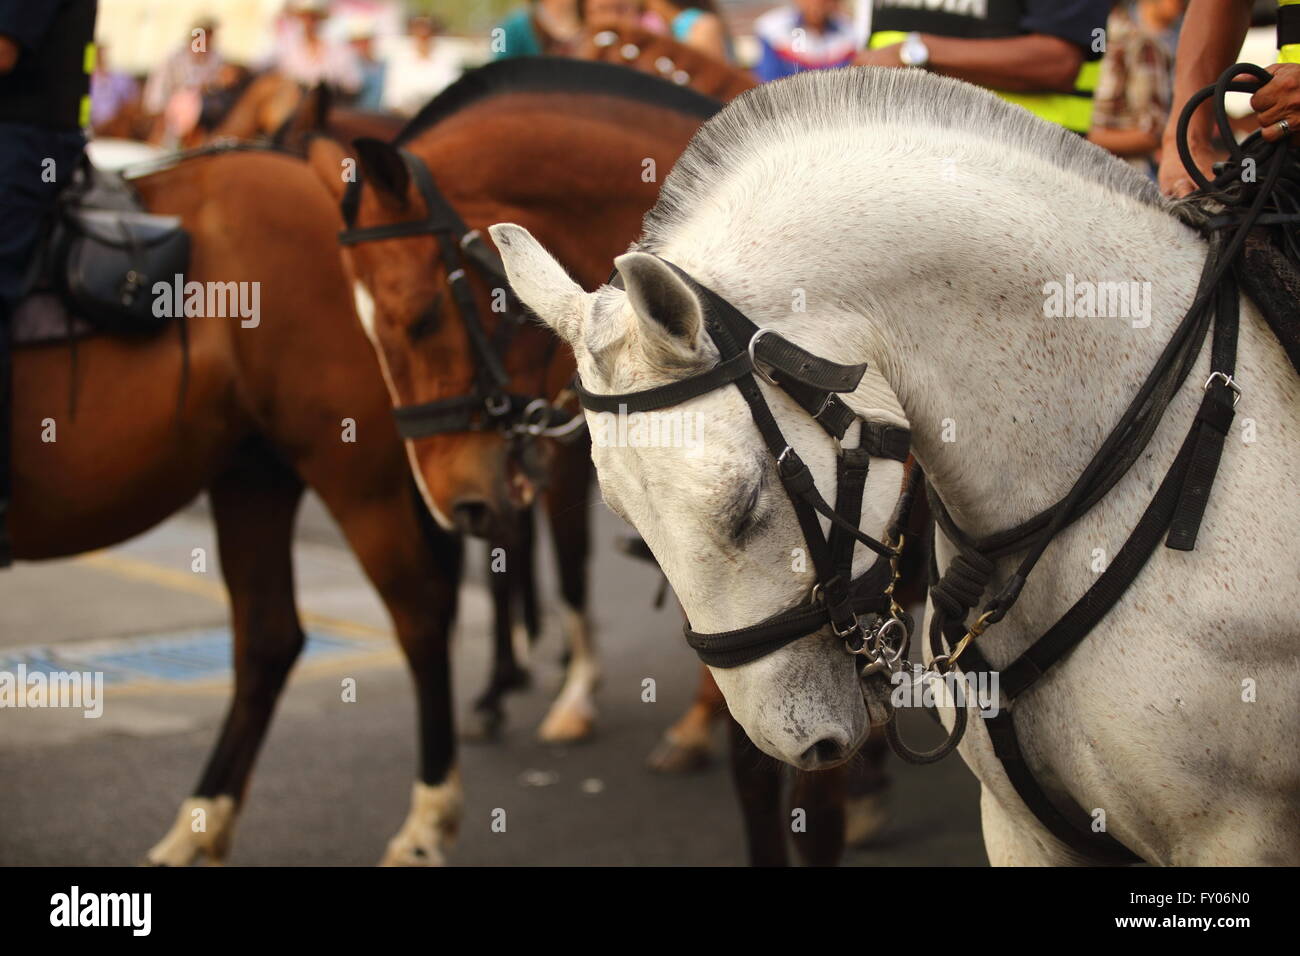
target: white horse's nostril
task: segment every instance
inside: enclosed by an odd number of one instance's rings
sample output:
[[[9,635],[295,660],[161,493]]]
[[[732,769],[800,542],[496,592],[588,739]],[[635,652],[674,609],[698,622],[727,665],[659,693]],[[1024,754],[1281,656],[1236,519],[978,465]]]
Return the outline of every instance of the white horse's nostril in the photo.
[[[842,762],[848,755],[847,742],[838,736],[830,736],[820,739],[801,754],[801,764],[810,769],[826,767]]]

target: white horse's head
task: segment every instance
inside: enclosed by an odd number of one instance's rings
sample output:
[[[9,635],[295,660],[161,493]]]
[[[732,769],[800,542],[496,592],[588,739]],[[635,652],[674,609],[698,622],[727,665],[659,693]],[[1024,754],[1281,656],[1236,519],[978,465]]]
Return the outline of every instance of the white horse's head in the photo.
[[[697,632],[716,633],[748,626],[809,599],[815,577],[800,526],[746,402],[735,387],[727,386],[660,412],[643,413],[638,422],[588,412],[596,468],[605,503],[637,529],[657,558]],[[517,296],[573,347],[584,387],[599,394],[637,391],[680,379],[714,365],[718,353],[704,329],[704,309],[695,291],[657,256],[632,251],[615,261],[626,291],[608,287],[586,294],[525,229],[507,223],[491,229]],[[871,729],[853,658],[828,630],[795,641],[751,663],[712,670],[733,714],[759,748],[786,762],[808,769],[831,766],[849,757]],[[761,387],[786,439],[811,470],[823,498],[836,500],[836,448],[832,438],[780,389]],[[860,527],[880,538],[896,503],[902,479],[901,463],[873,458]],[[844,399],[854,411],[906,424],[895,401],[868,394],[873,386]],[[779,303],[770,303],[771,314],[751,310],[749,317],[762,326],[779,322]],[[859,548],[853,573],[860,574],[876,556]]]

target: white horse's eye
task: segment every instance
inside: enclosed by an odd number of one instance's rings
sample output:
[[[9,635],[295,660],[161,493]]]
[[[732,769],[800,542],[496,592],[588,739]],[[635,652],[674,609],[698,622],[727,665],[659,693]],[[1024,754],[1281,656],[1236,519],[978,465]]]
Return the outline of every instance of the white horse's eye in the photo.
[[[765,515],[761,512],[762,494],[765,483],[761,480],[756,483],[744,502],[737,510],[739,515],[732,526],[731,535],[733,540],[740,542],[748,538],[764,523]]]

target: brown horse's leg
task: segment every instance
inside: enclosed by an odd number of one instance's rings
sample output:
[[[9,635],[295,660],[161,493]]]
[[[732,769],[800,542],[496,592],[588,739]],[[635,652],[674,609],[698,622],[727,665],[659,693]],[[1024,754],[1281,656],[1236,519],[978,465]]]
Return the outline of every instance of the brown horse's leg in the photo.
[[[725,701],[708,668],[701,663],[696,695],[686,713],[667,729],[651,753],[647,762],[650,769],[662,773],[684,773],[699,769],[707,765],[712,759],[711,729],[715,720],[726,712]]]
[[[842,765],[825,771],[795,773],[795,783],[791,797],[792,813],[803,810],[803,826],[794,828],[794,843],[797,853],[807,866],[836,866],[841,859],[845,845],[845,811],[847,766]]]
[[[519,623],[513,632],[515,657],[526,665],[529,660],[529,651],[540,635],[541,621],[536,570],[536,514],[534,508],[521,513],[518,530],[520,542],[518,547],[519,557],[512,566],[512,572],[510,576],[512,601]]]
[[[890,779],[886,767],[889,751],[883,728],[875,727],[857,756],[848,766],[847,797],[845,808],[845,839],[848,846],[856,847],[868,845],[880,834],[889,821],[888,802]]]
[[[415,684],[420,735],[419,779],[413,785],[411,809],[399,832],[389,841],[383,865],[439,865],[445,862],[445,852],[458,830],[462,807],[462,788],[456,764],[456,745],[450,665],[450,633],[456,610],[461,571],[461,540],[437,528],[404,468],[393,476],[393,487],[387,495],[359,495],[334,472],[327,480],[312,483],[342,528],[365,571],[387,607]],[[365,481],[353,471],[351,479]]]
[[[757,749],[748,738],[741,726],[727,714],[730,736],[730,757],[733,780],[742,812],[750,866],[787,866],[789,862],[786,840],[788,825],[783,818],[782,792],[783,786],[783,766]]]
[[[589,446],[584,441],[558,447],[552,466],[545,500],[557,561],[564,612],[568,658],[565,682],[538,731],[539,738],[550,743],[583,739],[592,733],[595,717],[594,692],[599,680],[599,666],[587,613],[587,562],[590,549],[589,507],[592,470]]]
[[[221,733],[193,796],[183,803],[173,828],[147,855],[150,862],[161,865],[187,865],[201,856],[220,863],[228,853],[235,817],[279,695],[304,642],[294,601],[291,550],[293,524],[303,487],[298,477],[263,445],[249,443],[240,448],[232,465],[211,484],[210,495],[219,543],[222,572],[231,600],[235,692]]]
[[[502,700],[508,692],[528,687],[529,673],[519,665],[516,656],[515,616],[521,582],[531,572],[531,511],[524,511],[518,516],[514,533],[492,537],[488,542],[487,561],[487,578],[494,611],[492,669],[487,687],[475,701],[472,712],[479,725],[462,732],[467,740],[493,740],[498,737],[505,718]]]

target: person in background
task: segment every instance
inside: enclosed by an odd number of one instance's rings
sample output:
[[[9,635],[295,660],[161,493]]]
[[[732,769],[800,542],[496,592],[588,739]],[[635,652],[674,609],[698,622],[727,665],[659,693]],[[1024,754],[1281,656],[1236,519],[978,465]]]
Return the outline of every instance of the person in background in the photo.
[[[409,21],[407,38],[390,53],[388,78],[383,99],[384,108],[406,115],[413,115],[432,98],[457,79],[463,70],[461,58],[455,48],[437,40],[438,28],[428,17],[414,17]]]
[[[759,17],[753,26],[760,49],[760,56],[753,72],[760,81],[766,82],[807,70],[844,67],[852,64],[856,52],[851,21],[839,11],[838,0],[795,0],[794,4],[773,9]]]
[[[329,17],[329,5],[327,0],[296,0],[291,9],[297,19],[301,30],[289,35],[277,57],[277,69],[291,79],[306,87],[313,87],[323,82],[346,95],[355,95],[360,91],[363,80],[361,67],[355,54],[347,45],[335,42],[325,36],[324,26]]]
[[[725,61],[730,61],[734,59],[730,37],[714,0],[645,0],[646,16],[656,18],[662,25],[658,32],[666,33],[679,42]]]
[[[369,23],[359,22],[352,25],[349,30],[349,43],[359,65],[362,78],[361,87],[349,104],[352,108],[375,113],[383,108],[387,68],[387,63],[376,56],[374,29]]]
[[[1084,136],[1090,130],[1100,58],[1105,49],[1105,24],[1115,0],[1002,0],[996,3],[901,4],[896,0],[875,0],[868,50],[857,56],[858,65],[925,69],[982,86],[1039,116]]]
[[[1111,13],[1106,30],[1106,51],[1102,61],[1095,95],[1092,125],[1088,138],[1154,178],[1157,154],[1172,101],[1173,50],[1170,44],[1170,31],[1183,12],[1184,0],[1135,0],[1117,6]]]
[[[579,18],[585,29],[593,24],[608,25],[628,24],[646,26],[660,33],[668,32],[661,19],[656,18],[652,25],[646,25],[641,0],[579,0],[578,7]]]
[[[529,0],[529,5],[515,9],[494,29],[490,44],[492,59],[501,59],[522,56],[551,55],[565,55],[576,42],[582,30],[578,9],[578,0]]]
[[[205,19],[195,23],[184,46],[169,57],[147,78],[143,95],[145,111],[155,119],[151,141],[167,147],[175,147],[195,128],[201,116],[203,96],[218,85],[224,62],[217,43],[218,30],[215,20]]]
[[[1191,0],[1180,35],[1175,64],[1173,107],[1165,130],[1158,174],[1159,188],[1169,196],[1182,197],[1195,190],[1195,185],[1184,168],[1176,147],[1177,120],[1185,104],[1195,92],[1216,82],[1221,73],[1236,62],[1251,21],[1252,0]],[[1289,136],[1300,127],[1300,0],[1280,0],[1277,34],[1279,62],[1265,68],[1274,78],[1252,96],[1250,103],[1263,138],[1273,142]],[[1217,158],[1213,143],[1212,109],[1206,106],[1195,113],[1188,127],[1188,146],[1199,169],[1208,177]]]
[[[96,45],[96,66],[91,78],[91,125],[97,132],[105,129],[136,103],[140,95],[140,86],[132,76],[124,72],[112,70],[109,65],[106,45],[101,42]]]
[[[10,501],[11,407],[10,319],[22,298],[29,265],[61,190],[71,181],[85,150],[84,131],[91,121],[90,74],[94,69],[94,35],[98,0],[0,0],[0,224],[0,380],[0,568],[12,563],[6,520]]]
[[[202,93],[202,106],[198,126],[205,130],[212,130],[229,114],[254,78],[252,71],[248,67],[226,60],[221,66],[214,82]]]

